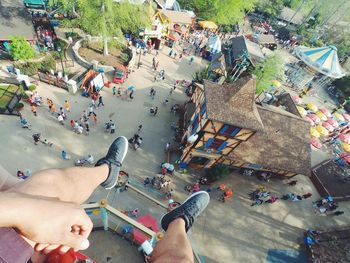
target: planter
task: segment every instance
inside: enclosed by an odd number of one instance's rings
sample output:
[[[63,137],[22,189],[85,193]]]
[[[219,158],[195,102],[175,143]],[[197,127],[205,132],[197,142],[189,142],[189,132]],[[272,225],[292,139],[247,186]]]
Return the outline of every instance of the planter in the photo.
[[[16,102],[15,108],[18,112],[19,111],[23,110],[24,106],[24,104],[20,102],[18,102],[17,104]]]

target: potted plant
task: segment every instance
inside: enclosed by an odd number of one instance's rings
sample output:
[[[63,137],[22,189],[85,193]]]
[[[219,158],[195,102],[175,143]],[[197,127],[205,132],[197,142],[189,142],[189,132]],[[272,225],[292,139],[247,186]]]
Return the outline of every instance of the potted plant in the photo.
[[[15,106],[15,109],[19,111],[20,111],[24,108],[24,104],[20,102],[17,102]]]

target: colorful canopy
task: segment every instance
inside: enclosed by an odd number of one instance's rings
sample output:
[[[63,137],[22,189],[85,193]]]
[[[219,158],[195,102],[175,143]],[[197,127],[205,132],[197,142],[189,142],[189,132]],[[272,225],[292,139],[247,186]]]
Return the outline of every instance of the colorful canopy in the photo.
[[[334,131],[334,127],[329,123],[327,122],[323,122],[322,125],[324,127],[330,132],[333,132]]]
[[[299,46],[295,51],[296,54],[304,63],[318,72],[329,77],[337,79],[342,77],[345,75],[343,70],[340,65],[337,53],[337,48],[334,46],[329,46],[317,48],[310,48],[303,46]]]
[[[319,138],[320,137],[320,133],[315,129],[317,128],[311,127],[310,130],[310,134],[312,137]]]
[[[307,116],[302,117],[309,122],[311,126],[314,126],[315,124],[313,120]]]
[[[201,27],[207,29],[217,29],[218,27],[214,22],[210,21],[199,21],[198,24]]]
[[[324,108],[320,109],[320,111],[321,112],[329,118],[331,117],[331,112],[327,109]]]
[[[271,84],[276,87],[281,87],[282,84],[277,80],[273,80],[272,79]]]
[[[302,99],[298,96],[292,96],[292,101],[293,99],[294,103],[298,104],[302,103]]]
[[[338,128],[339,127],[339,123],[336,121],[330,118],[329,120],[328,118],[328,123],[330,123],[334,128]]]
[[[210,37],[208,41],[207,46],[209,50],[210,53],[215,54],[221,52],[221,41],[219,37],[215,35],[215,36]]]
[[[350,154],[345,152],[343,152],[339,154],[339,158],[340,157],[345,161],[348,163],[350,163]]]
[[[346,121],[350,121],[350,115],[346,113],[344,113],[343,116]]]
[[[316,115],[323,121],[327,121],[327,116],[325,115],[320,111],[316,112]]]
[[[350,153],[350,145],[346,143],[342,143],[341,146],[343,149],[345,151],[349,153]]]
[[[333,115],[337,120],[341,121],[345,121],[345,117],[344,119],[343,115],[341,115],[341,114],[336,112],[336,113],[333,114]]]
[[[313,114],[308,114],[307,117],[308,117],[316,124],[320,123],[321,121],[321,120],[317,115]]]
[[[320,135],[325,136],[327,136],[329,133],[327,129],[320,125],[318,125],[317,124],[316,129],[320,134]]]
[[[312,138],[310,142],[312,146],[318,149],[319,149],[322,147],[322,143],[318,140],[320,139],[314,138]]]
[[[307,106],[307,108],[313,112],[317,112],[318,111],[318,107],[314,104],[313,103],[309,103],[305,106]]]
[[[350,142],[350,135],[348,134],[341,134],[337,139],[341,140],[341,141],[349,144]]]
[[[297,106],[297,109],[301,116],[306,116],[307,114],[307,112],[303,107]]]

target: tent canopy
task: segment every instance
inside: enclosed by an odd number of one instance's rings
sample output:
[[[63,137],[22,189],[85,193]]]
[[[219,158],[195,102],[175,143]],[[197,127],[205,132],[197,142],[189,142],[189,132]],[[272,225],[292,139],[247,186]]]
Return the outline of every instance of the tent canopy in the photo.
[[[310,48],[301,46],[295,50],[296,54],[304,63],[318,72],[329,77],[337,79],[342,77],[345,75],[343,70],[340,65],[337,53],[337,48],[334,46],[329,46],[317,48]]]
[[[198,25],[201,27],[205,29],[217,29],[218,27],[214,22],[210,21],[200,21],[199,20]]]

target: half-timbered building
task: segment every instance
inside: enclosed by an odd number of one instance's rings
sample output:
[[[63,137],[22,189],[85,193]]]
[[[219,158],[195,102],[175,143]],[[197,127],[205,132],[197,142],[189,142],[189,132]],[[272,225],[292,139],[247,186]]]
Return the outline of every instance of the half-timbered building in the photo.
[[[183,142],[187,142],[181,158],[183,163],[199,168],[208,168],[216,164],[222,163],[230,166],[241,167],[247,167],[255,169],[272,171],[285,176],[292,176],[298,174],[309,174],[311,163],[310,151],[309,124],[301,118],[278,107],[267,105],[256,104],[255,100],[256,80],[250,76],[241,79],[231,84],[225,84],[221,85],[208,81],[197,87],[192,97],[193,104],[186,107],[193,108],[192,112],[186,111],[184,116],[188,126],[183,138]],[[194,138],[193,143],[190,137]]]

